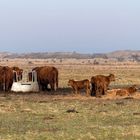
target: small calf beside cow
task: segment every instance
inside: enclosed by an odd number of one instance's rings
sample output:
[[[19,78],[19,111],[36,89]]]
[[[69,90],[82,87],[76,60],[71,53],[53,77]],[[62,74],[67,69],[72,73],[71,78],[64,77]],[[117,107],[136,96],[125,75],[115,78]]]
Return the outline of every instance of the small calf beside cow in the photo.
[[[87,79],[79,81],[76,81],[72,79],[68,81],[68,86],[71,86],[75,92],[77,94],[78,94],[80,89],[86,89],[86,95],[89,96],[90,94],[90,81]]]

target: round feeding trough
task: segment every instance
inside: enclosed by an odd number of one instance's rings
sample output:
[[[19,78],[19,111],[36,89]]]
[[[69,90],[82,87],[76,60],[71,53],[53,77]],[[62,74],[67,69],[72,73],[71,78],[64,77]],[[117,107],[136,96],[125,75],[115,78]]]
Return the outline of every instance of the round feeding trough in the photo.
[[[39,92],[39,86],[37,80],[37,75],[36,71],[30,71],[32,72],[27,71],[23,71],[22,78],[21,80],[18,80],[17,74],[14,70],[14,75],[15,75],[14,77],[12,86],[11,91],[16,92]]]

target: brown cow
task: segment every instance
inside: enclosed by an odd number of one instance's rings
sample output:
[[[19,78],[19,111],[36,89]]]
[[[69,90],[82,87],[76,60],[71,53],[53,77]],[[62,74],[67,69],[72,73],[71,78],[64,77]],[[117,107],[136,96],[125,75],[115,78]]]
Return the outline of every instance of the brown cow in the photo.
[[[110,76],[98,75],[94,76],[98,78],[102,80],[100,81],[104,81],[105,91],[106,92],[110,83],[110,82],[115,81],[115,75],[113,74],[108,75]]]
[[[5,79],[5,89],[3,90],[7,91],[10,91],[13,81],[13,70],[9,67],[4,67]]]
[[[11,86],[12,86],[13,74],[13,73],[12,69],[7,66],[3,66],[5,67],[1,67],[0,70],[0,76],[1,74],[0,79],[0,84],[1,90],[5,91],[9,91]]]
[[[5,91],[9,91],[11,88],[13,81],[13,80],[15,76],[15,72],[14,74],[13,70],[16,71],[17,71],[17,76],[18,78],[21,77],[21,73],[22,75],[21,71],[22,70],[17,67],[15,68],[16,67],[12,68],[11,68],[7,66],[2,66],[4,67],[0,67],[0,89]]]
[[[14,79],[16,82],[22,80],[23,69],[21,69],[18,67],[15,66],[10,68],[13,70],[14,74]],[[17,76],[17,77],[16,78],[16,76]]]
[[[56,90],[58,87],[58,72],[57,68],[49,66],[46,66],[42,67],[37,67],[32,70],[35,70],[37,73],[37,78],[40,90],[48,90],[48,84],[50,84],[51,90]]]
[[[102,79],[95,76],[96,77],[92,77],[91,80],[92,89],[91,92],[91,96],[101,97],[101,95],[105,95],[105,84],[102,80]]]
[[[114,74],[110,74],[109,76],[99,75],[93,76],[91,79],[92,88],[91,95],[93,96],[100,97],[101,95],[105,95],[109,85],[111,81],[115,81],[115,77]]]
[[[116,93],[116,95],[123,96],[127,96],[125,95],[129,96],[133,95],[137,90],[137,89],[136,85],[133,85],[133,86],[126,88],[117,90]]]
[[[89,96],[90,92],[90,83],[88,79],[83,80],[79,81],[75,81],[72,79],[68,81],[68,86],[71,86],[75,92],[77,94],[78,94],[80,89],[86,89],[86,95]]]

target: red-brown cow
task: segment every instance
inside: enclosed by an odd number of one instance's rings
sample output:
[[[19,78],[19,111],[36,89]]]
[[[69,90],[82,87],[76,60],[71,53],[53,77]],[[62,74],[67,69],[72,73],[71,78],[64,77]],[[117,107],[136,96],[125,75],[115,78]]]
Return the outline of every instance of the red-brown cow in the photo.
[[[46,66],[42,67],[37,67],[32,70],[35,70],[37,73],[37,78],[40,89],[41,90],[48,90],[48,84],[50,85],[51,89],[52,90],[56,90],[58,87],[58,72],[57,68],[49,66]]]
[[[91,79],[92,88],[91,95],[94,96],[100,97],[101,95],[105,95],[108,87],[111,81],[115,81],[115,77],[114,74],[110,74],[109,76],[99,75],[93,76]]]
[[[22,70],[17,67],[13,67],[11,68],[7,66],[2,66],[4,67],[0,67],[0,90],[7,91],[9,91],[11,88],[15,75],[16,74],[12,71],[16,71],[17,73],[18,78],[21,77],[22,73]]]

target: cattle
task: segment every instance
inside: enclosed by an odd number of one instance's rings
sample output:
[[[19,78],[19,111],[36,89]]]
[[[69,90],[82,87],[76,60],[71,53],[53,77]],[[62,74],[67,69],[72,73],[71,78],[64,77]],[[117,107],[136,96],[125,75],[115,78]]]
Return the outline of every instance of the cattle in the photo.
[[[109,85],[111,81],[115,81],[115,77],[114,74],[110,74],[109,76],[99,75],[98,75],[91,77],[91,86],[92,84],[91,96],[101,97],[99,96],[104,95],[105,95]]]
[[[11,68],[7,66],[4,66],[0,68],[0,76],[1,74],[0,79],[0,89],[3,91],[9,91],[12,85],[13,79],[13,72]]]
[[[72,79],[68,81],[68,86],[71,86],[76,94],[79,94],[79,90],[82,89],[86,89],[86,95],[89,96],[90,92],[90,83],[88,79],[83,80],[79,81],[76,81]]]
[[[101,78],[96,77],[92,77],[91,80],[92,89],[91,90],[91,96],[101,97],[101,95],[105,95],[105,84],[102,80]]]
[[[43,67],[36,67],[31,70],[33,70],[37,72],[37,79],[39,86],[40,90],[49,90],[48,87],[49,84],[51,88],[51,90],[56,90],[58,87],[58,76],[59,72],[58,74],[58,69],[52,66],[45,66]]]
[[[114,74],[110,74],[109,76],[100,75],[96,75],[97,78],[101,79],[101,80],[104,84],[105,88],[104,86],[105,89],[105,93],[106,92],[110,83],[110,82],[115,81],[115,75]]]
[[[13,67],[11,68],[7,66],[2,66],[4,67],[0,67],[0,90],[5,91],[9,91],[11,88],[13,81],[13,80],[15,77],[15,73],[13,72],[17,72],[17,77],[19,78],[23,76],[21,76],[22,74],[22,70],[17,67]]]
[[[133,86],[126,88],[117,90],[116,93],[116,95],[121,96],[130,96],[134,94],[137,90],[137,89],[136,85],[133,85]]]
[[[16,82],[22,80],[23,69],[21,69],[18,67],[15,66],[10,68],[13,70],[14,76],[14,81]]]

